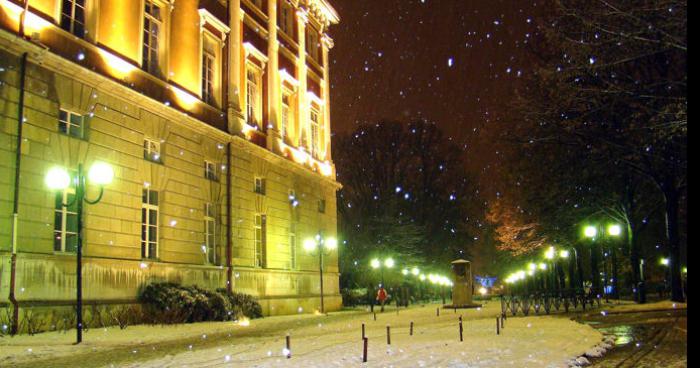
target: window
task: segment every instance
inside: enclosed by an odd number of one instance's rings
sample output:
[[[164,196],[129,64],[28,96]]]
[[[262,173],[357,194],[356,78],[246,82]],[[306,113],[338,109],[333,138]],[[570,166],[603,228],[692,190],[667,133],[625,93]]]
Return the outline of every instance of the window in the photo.
[[[257,214],[255,215],[254,232],[255,254],[255,267],[259,267],[261,268],[266,267],[266,215]]]
[[[284,92],[282,96],[282,106],[281,110],[280,133],[283,139],[287,137],[287,130],[289,126],[290,116],[290,97],[289,93]]]
[[[59,119],[58,128],[61,133],[74,137],[79,138],[83,138],[84,122],[84,116],[62,109],[59,109]]]
[[[162,25],[161,12],[161,8],[152,1],[154,0],[145,0],[143,31],[142,69],[150,73],[156,75],[160,75],[159,52],[160,38]]]
[[[60,27],[78,37],[83,38],[85,35],[85,0],[63,0],[60,19]]]
[[[319,59],[319,35],[314,29],[310,29],[306,34],[306,50],[309,55],[313,60],[318,61]]]
[[[77,210],[78,205],[75,199],[75,187],[70,187],[63,191],[56,194],[55,201],[54,245],[54,251],[59,252],[77,252],[78,235]],[[70,206],[63,206],[65,204]]]
[[[247,121],[249,125],[260,127],[262,99],[260,85],[260,71],[256,68],[250,65],[247,71],[246,88],[246,103]]]
[[[206,203],[204,213],[205,239],[205,249],[207,256],[207,262],[210,264],[217,264],[218,260],[216,252],[216,214],[215,205],[211,203]]]
[[[310,117],[311,139],[311,152],[313,157],[318,158],[320,154],[319,143],[320,128],[319,123],[319,112],[314,105],[310,110]]]
[[[158,256],[158,214],[159,210],[158,203],[158,192],[144,187],[142,197],[142,225],[141,248],[141,256],[145,259],[156,259]]]
[[[322,199],[318,201],[318,212],[321,213],[325,213],[326,211],[326,200],[324,199]]]
[[[251,0],[251,1],[259,10],[263,11],[263,0]]]
[[[296,228],[296,224],[293,220],[290,225],[289,236],[290,258],[290,269],[297,269],[297,245]]]
[[[266,193],[266,180],[263,178],[255,178],[254,188],[254,192],[263,195],[267,194]]]
[[[294,36],[294,17],[295,15],[293,6],[286,0],[281,0],[281,6],[278,19],[279,26],[283,33],[289,36]]]
[[[158,163],[162,163],[161,151],[161,147],[160,142],[150,139],[146,138],[144,141],[144,158],[147,160]]]
[[[215,70],[215,59],[214,55],[205,50],[203,53],[202,68],[202,97],[205,102],[211,105],[215,105],[216,101],[215,96],[214,86]]]
[[[206,178],[213,181],[218,181],[217,166],[214,162],[209,161],[205,161],[204,164],[204,174],[205,178]]]

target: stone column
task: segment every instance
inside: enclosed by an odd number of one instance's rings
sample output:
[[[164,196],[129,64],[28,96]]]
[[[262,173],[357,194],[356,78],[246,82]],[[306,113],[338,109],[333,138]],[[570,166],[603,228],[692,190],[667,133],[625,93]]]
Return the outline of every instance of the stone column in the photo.
[[[279,130],[279,125],[281,117],[281,88],[279,72],[279,43],[277,35],[277,0],[268,0],[268,33],[269,37],[268,44],[268,71],[267,75],[268,97],[268,115],[267,138],[267,148],[274,152],[281,152],[279,142],[280,137]]]
[[[228,99],[227,104],[228,130],[230,134],[242,134],[245,118],[242,111],[241,92],[242,85],[241,82],[242,69],[244,61],[241,56],[243,47],[242,42],[242,22],[244,14],[241,10],[240,0],[231,0],[229,3],[229,14],[230,26],[228,69]]]
[[[297,60],[297,75],[299,83],[298,90],[298,109],[297,126],[295,130],[297,142],[297,145],[301,147],[302,143],[302,135],[307,135],[307,147],[309,142],[307,129],[309,124],[308,123],[307,82],[306,47],[306,25],[308,22],[308,15],[306,9],[300,9],[297,11],[298,39],[298,47],[299,45]]]
[[[324,129],[324,155],[324,159],[330,162],[332,160],[331,155],[331,135],[330,112],[330,87],[329,70],[330,66],[329,61],[329,50],[333,48],[334,44],[333,40],[325,33],[322,39],[322,41],[323,73],[322,96],[324,103],[323,125]]]

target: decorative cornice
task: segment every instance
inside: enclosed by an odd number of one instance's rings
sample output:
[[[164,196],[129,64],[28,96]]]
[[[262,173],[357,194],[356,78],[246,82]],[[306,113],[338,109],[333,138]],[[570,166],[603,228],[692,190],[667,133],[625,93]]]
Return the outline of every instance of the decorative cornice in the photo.
[[[201,20],[200,26],[202,27],[206,24],[210,24],[222,34],[222,40],[226,40],[226,35],[230,32],[230,28],[224,23],[217,18],[206,9],[199,9],[199,12]]]
[[[328,34],[324,33],[321,40],[324,45],[329,49],[331,49],[335,46],[334,41]]]

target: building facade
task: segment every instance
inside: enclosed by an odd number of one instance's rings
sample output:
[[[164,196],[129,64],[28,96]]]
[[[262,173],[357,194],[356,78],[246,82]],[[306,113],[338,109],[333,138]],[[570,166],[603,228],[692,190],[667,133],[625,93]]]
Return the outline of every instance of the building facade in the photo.
[[[83,293],[86,304],[116,304],[133,303],[142,284],[169,281],[211,289],[228,288],[258,297],[266,315],[318,310],[320,299],[319,254],[303,250],[306,239],[336,237],[336,192],[339,188],[331,155],[328,54],[334,43],[326,31],[340,19],[326,0],[0,0],[0,307],[23,310],[48,306],[69,306],[75,303],[77,226],[75,206],[63,206],[74,197],[74,187],[58,193],[47,189],[43,181],[48,170],[57,165],[73,171],[98,161],[112,165],[116,175],[98,204],[85,206],[83,214]],[[324,254],[323,279],[326,311],[341,308],[337,250]],[[88,197],[97,196],[95,188],[88,190]]]

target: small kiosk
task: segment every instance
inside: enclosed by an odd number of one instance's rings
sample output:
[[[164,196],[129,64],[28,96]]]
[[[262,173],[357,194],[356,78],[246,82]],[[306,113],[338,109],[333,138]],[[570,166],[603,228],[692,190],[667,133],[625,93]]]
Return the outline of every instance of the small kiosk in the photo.
[[[454,284],[452,292],[452,305],[446,305],[445,308],[478,308],[482,305],[473,303],[474,280],[472,275],[471,264],[469,261],[461,259],[452,262],[453,280]]]

